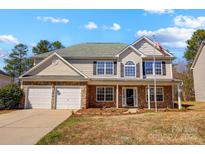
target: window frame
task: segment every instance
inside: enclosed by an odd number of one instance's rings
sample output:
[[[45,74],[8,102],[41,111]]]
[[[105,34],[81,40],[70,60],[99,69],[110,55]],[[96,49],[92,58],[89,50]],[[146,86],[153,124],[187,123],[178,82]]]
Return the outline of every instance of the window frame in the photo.
[[[112,61],[96,61],[96,75],[102,76],[101,75],[103,76],[105,75],[109,76],[114,75],[114,62]],[[104,73],[103,74],[99,74],[98,71],[98,64],[99,62],[103,62],[104,63],[103,67]],[[112,74],[108,74],[106,73],[107,71],[107,67],[106,66],[107,64],[105,63],[110,62],[112,63]]]
[[[154,61],[145,61],[145,75],[155,75],[159,76],[163,75],[163,72],[162,61],[157,60],[157,62],[156,60],[154,65]],[[152,64],[152,74],[147,74],[147,68],[146,63],[148,63],[151,62]],[[161,67],[160,66],[161,72],[161,74],[156,74],[156,63],[160,63]],[[159,69],[158,67],[157,69]]]
[[[162,101],[159,101],[156,99],[157,102],[164,102],[164,87],[156,87],[156,89],[157,89],[161,88],[162,90]],[[145,93],[146,97],[146,102],[148,102],[148,87],[146,87],[146,95]],[[153,99],[153,101],[150,99],[150,103],[154,103],[155,102]],[[154,88],[154,87],[150,87],[150,89],[155,89]],[[150,93],[150,97],[151,97],[151,91]],[[157,94],[156,92],[156,96],[157,98]],[[154,91],[155,90],[153,90],[153,91]]]
[[[162,61],[155,61],[155,67],[154,72],[155,70],[155,75],[162,75],[163,74]],[[161,72],[161,74],[156,74],[156,63],[160,63],[161,67],[160,66]],[[159,68],[158,67],[158,69],[159,69]]]
[[[113,102],[114,100],[114,95],[115,97],[114,91],[114,87],[112,86],[97,86],[96,89],[96,102]],[[98,96],[97,98],[98,94],[98,90],[97,89],[100,88],[104,88],[104,100],[98,100]],[[107,96],[106,92],[106,88],[111,88],[112,90],[112,100],[106,100],[106,94]]]
[[[128,61],[124,64],[124,77],[131,78],[132,78],[136,77],[137,73],[136,75],[137,71],[136,73],[136,64],[132,61]],[[134,67],[134,76],[127,76],[126,73],[126,67]],[[132,62],[134,64],[132,65],[126,65],[128,64],[125,64],[129,62]]]
[[[145,61],[145,74],[148,75],[153,75],[154,74],[153,65],[153,61]],[[147,73],[147,68],[146,63],[152,63],[151,68],[152,66],[152,73],[150,74]]]

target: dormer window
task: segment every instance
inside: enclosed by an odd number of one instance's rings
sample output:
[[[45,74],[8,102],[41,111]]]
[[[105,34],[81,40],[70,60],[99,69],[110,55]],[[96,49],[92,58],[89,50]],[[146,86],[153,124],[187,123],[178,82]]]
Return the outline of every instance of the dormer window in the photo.
[[[136,67],[135,63],[131,62],[133,61],[129,61],[127,62],[126,62],[124,67],[125,73],[125,77],[135,77],[136,75]]]

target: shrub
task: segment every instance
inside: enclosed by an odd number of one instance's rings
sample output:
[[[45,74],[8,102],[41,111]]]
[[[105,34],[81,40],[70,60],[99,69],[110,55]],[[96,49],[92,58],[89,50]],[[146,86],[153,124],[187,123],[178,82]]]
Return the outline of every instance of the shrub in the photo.
[[[17,84],[12,83],[12,84],[7,85],[1,88],[0,91],[0,106],[6,109],[12,109],[17,108],[20,102],[22,95],[23,97],[23,92]]]

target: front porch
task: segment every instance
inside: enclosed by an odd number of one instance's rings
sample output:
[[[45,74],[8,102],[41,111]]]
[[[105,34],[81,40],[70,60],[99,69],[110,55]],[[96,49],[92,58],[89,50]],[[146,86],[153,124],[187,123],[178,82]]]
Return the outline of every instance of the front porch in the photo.
[[[143,109],[170,108],[170,109],[174,108],[174,88],[175,84],[163,84],[158,83],[156,87],[157,91],[156,96],[157,103],[155,103],[153,93],[154,88],[153,84],[140,84],[142,85],[136,84],[113,84],[113,81],[112,84],[100,84],[90,85],[90,83],[87,87],[88,91],[87,97],[88,95],[88,108],[112,108],[110,107],[117,108],[136,108]],[[178,97],[179,104],[181,102],[180,97]]]

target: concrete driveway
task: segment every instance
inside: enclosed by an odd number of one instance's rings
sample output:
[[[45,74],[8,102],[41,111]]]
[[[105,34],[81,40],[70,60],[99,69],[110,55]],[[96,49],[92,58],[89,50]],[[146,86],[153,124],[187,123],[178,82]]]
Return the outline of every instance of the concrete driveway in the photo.
[[[65,120],[72,114],[72,110],[44,110],[33,109],[29,110],[21,110],[3,114],[0,114],[0,144],[36,144],[36,142],[53,129]]]

